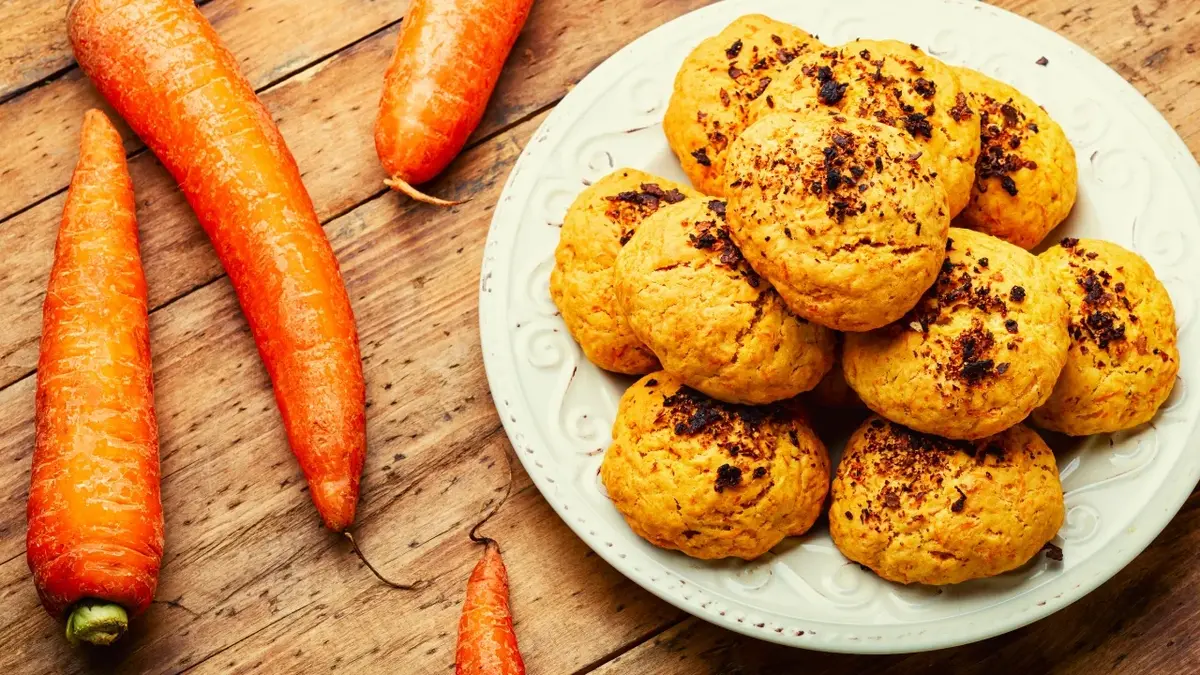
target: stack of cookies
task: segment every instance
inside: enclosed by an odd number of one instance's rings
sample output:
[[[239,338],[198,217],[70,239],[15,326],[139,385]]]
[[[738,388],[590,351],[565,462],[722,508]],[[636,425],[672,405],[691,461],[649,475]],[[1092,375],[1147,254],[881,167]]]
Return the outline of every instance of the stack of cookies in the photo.
[[[634,531],[654,544],[700,558],[753,558],[812,527],[828,503],[830,535],[843,554],[893,582],[943,584],[994,575],[1019,567],[1052,542],[1065,516],[1054,453],[1025,422],[1068,435],[1110,433],[1148,422],[1168,397],[1179,369],[1174,312],[1166,291],[1144,259],[1112,243],[1068,238],[1037,256],[1030,252],[1068,215],[1076,198],[1075,153],[1062,130],[1043,109],[1012,87],[972,70],[949,66],[904,42],[862,40],[831,48],[794,26],[750,14],[700,44],[682,64],[663,129],[694,188],[632,169],[621,169],[590,185],[569,207],[549,288],[567,327],[591,362],[616,374],[645,375],[623,396],[600,474],[610,497]],[[851,437],[835,472],[798,396],[817,406],[867,407],[872,413]]]

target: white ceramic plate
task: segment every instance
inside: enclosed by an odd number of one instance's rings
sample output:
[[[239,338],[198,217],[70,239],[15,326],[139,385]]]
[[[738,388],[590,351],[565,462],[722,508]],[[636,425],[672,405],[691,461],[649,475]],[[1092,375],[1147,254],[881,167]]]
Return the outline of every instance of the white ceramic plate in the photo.
[[[1146,100],[1104,64],[1056,34],[1022,18],[973,0],[811,0],[726,0],[662,25],[615,54],[589,75],[555,109],[525,149],[507,182],[491,225],[481,277],[480,313],[483,353],[494,400],[515,450],[539,489],[565,522],[605,560],[651,592],[698,617],[752,636],[798,647],[841,652],[908,652],[946,647],[986,638],[1025,625],[1068,605],[1110,578],[1149,544],[1176,512],[1200,477],[1200,454],[1193,449],[1199,398],[1188,391],[1200,372],[1200,340],[1193,325],[1200,266],[1194,262],[1200,237],[1200,171],[1184,143]],[[675,72],[689,50],[740,15],[758,11],[805,28],[830,45],[860,37],[893,38],[917,44],[948,62],[969,65],[1012,83],[1040,103],[1065,127],[1079,159],[1079,198],[1072,217],[1054,234],[1105,238],[1135,250],[1148,259],[1173,296],[1181,332],[1182,372],[1171,398],[1152,424],[1128,433],[1093,438],[1063,450],[1059,458],[1068,512],[1058,539],[1065,561],[1055,564],[1040,556],[1020,570],[995,578],[946,587],[906,587],[885,582],[843,559],[823,529],[785,542],[757,561],[704,562],[653,547],[633,534],[606,497],[597,475],[620,395],[631,380],[609,375],[587,362],[566,331],[548,295],[548,279],[564,213],[581,188],[617,167],[629,166],[684,181],[660,127]]]

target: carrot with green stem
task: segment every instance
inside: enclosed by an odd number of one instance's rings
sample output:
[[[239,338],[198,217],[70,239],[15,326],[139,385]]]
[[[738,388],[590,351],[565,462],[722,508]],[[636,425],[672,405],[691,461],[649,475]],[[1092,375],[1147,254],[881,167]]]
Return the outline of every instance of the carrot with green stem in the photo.
[[[389,177],[385,184],[423,202],[445,206],[460,203],[431,197],[411,186],[427,182],[443,171],[462,149],[482,118],[505,62],[527,18],[534,0],[413,0],[402,23],[396,50],[387,72],[375,128],[375,142],[378,155]]]
[[[73,642],[109,644],[125,633],[129,618],[143,612],[153,600],[163,549],[163,521],[160,500],[158,442],[154,407],[145,279],[139,254],[134,195],[121,137],[102,112],[91,110],[84,116],[79,159],[68,192],[44,305],[36,397],[36,438],[28,503],[27,559],[42,603],[52,616],[66,620],[66,635]]]
[[[68,9],[68,34],[81,68],[178,182],[215,249],[234,286],[273,386],[290,444],[309,483],[312,498],[327,528],[344,534],[353,524],[365,451],[365,392],[355,320],[334,254],[318,220],[294,160],[271,117],[216,34],[190,0],[73,0]]]

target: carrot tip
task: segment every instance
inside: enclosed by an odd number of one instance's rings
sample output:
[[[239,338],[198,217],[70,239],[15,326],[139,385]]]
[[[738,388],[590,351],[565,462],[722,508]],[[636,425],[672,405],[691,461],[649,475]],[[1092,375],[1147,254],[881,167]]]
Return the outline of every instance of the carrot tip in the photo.
[[[112,644],[126,632],[128,627],[128,617],[124,608],[117,604],[99,600],[83,600],[76,604],[68,617],[66,627],[66,636],[69,642],[74,645],[85,643],[103,646]]]
[[[428,195],[416,189],[400,178],[394,177],[384,181],[385,185],[401,192],[413,199],[420,202],[440,206],[453,206],[463,204],[470,199],[456,200],[446,200]]]

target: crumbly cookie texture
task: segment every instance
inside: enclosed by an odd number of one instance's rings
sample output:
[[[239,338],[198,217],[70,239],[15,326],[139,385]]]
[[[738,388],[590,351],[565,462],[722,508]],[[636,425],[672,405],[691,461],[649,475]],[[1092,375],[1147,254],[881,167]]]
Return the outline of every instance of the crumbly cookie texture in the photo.
[[[782,68],[799,56],[824,47],[814,37],[795,27],[758,14],[738,18],[719,34],[700,43],[685,60],[675,79],[674,88],[663,122],[664,131],[670,146],[679,159],[686,174],[696,188],[705,194],[719,196],[725,194],[722,178],[727,148],[746,126],[749,107],[763,92]]]
[[[1069,309],[1070,350],[1065,367],[1047,403],[1033,412],[1032,421],[1044,428],[1076,436],[1120,431],[1150,421],[1170,395],[1180,366],[1174,308],[1166,290],[1144,258],[1115,244],[1098,240],[1069,238],[1038,256],[1056,281]]]
[[[846,379],[870,409],[885,417],[919,431],[957,439],[973,439],[989,436],[1017,424],[1048,399],[1067,359],[1069,343],[1067,306],[1058,293],[1057,280],[1035,256],[1011,244],[978,232],[951,227],[946,256],[934,285],[908,314],[894,324],[870,333],[846,334],[844,360]]]
[[[956,68],[964,89],[972,93],[972,101],[980,120],[981,148],[969,205],[960,215],[958,224],[993,235],[1026,249],[1032,249],[1052,230],[1069,215],[1077,197],[1077,170],[1075,152],[1062,129],[1043,108],[1013,87],[976,71],[965,68]]]
[[[833,364],[834,332],[794,316],[771,286],[749,267],[731,238],[725,223],[726,204],[721,200],[698,198],[648,217],[618,256],[615,269],[615,289],[618,306],[635,334],[658,357],[664,368],[689,386],[717,399],[733,403],[760,404],[787,399],[813,388]]]
[[[942,262],[949,223],[945,189],[923,154],[904,132],[877,122],[839,115],[777,113],[763,117],[748,128],[732,146],[726,168],[728,205],[727,220],[733,237],[751,266],[772,284],[793,312],[811,321],[840,331],[863,331],[889,324],[910,309],[933,281]]]
[[[751,107],[749,118],[751,122],[768,113],[783,111],[810,111],[827,114],[831,112],[873,120],[903,130],[929,158],[946,187],[949,213],[952,217],[962,211],[970,199],[980,147],[979,118],[974,112],[954,70],[913,45],[892,40],[858,40],[839,47],[813,51],[799,57],[785,68]]]
[[[1064,499],[1054,455],[1041,438],[1023,424],[991,437],[971,442],[947,440],[915,432],[875,416],[862,425],[850,439],[833,481],[829,518],[832,541],[847,558],[869,568],[884,579],[900,583],[951,584],[1000,574],[1021,566],[1047,547],[1049,556],[1061,559],[1061,550],[1049,543],[1064,522]]]
[[[698,194],[686,186],[634,169],[625,168],[614,171],[584,190],[569,208],[564,220],[550,280],[550,292],[572,337],[578,342],[589,361],[606,370],[628,374],[642,374],[658,369],[659,365],[652,352],[636,338],[624,317],[616,308],[613,290],[613,268],[618,253],[646,217]]]
[[[646,376],[629,388],[621,399],[613,432],[613,442],[606,453],[599,473],[609,496],[635,533],[655,545],[704,559],[733,557],[753,559],[768,551],[786,536],[803,534],[814,524],[823,506],[829,483],[829,456],[794,402],[754,407],[721,403],[687,387],[665,371]]]

